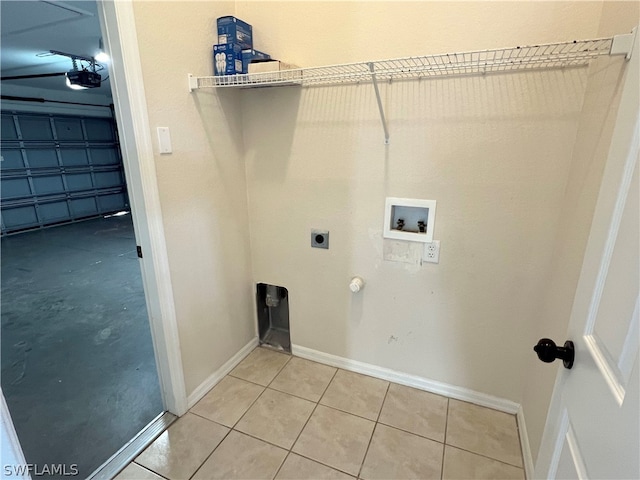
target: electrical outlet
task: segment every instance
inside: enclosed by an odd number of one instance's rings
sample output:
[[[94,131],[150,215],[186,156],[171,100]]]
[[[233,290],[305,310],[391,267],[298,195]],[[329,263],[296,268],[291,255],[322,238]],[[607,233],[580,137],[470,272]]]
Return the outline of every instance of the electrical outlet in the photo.
[[[311,231],[311,247],[325,249],[329,249],[329,231],[313,229]]]
[[[439,264],[440,248],[440,240],[432,240],[434,241],[425,243],[425,247],[423,259],[423,262],[430,263],[434,263]]]

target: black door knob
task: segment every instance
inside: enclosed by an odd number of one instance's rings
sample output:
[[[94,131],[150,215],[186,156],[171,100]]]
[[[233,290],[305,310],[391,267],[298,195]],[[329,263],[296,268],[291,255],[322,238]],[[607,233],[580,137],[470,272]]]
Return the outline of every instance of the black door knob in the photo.
[[[562,359],[564,367],[568,369],[571,369],[573,365],[575,354],[575,349],[572,341],[566,341],[563,347],[558,347],[553,340],[547,338],[543,338],[534,346],[534,350],[537,354],[539,359],[544,362],[549,363],[553,362],[556,359]]]

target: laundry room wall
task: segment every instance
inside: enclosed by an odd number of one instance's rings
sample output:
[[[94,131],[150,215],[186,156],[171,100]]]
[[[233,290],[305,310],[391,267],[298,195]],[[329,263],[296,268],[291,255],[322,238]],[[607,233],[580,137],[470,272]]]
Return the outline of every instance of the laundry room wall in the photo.
[[[390,146],[383,145],[383,133],[372,84],[299,88],[293,87],[254,89],[241,92],[254,282],[265,282],[288,287],[292,344],[520,402],[526,378],[522,375],[532,353],[531,330],[550,275],[587,80],[587,68],[386,83],[380,86],[390,130]],[[254,46],[284,61],[307,66],[522,45],[597,37],[602,2],[250,2],[238,1],[235,15],[254,25]],[[384,208],[386,196],[437,200],[434,238],[441,241],[440,264],[420,264],[421,252],[414,246],[382,239]],[[311,228],[330,230],[330,250],[310,249]],[[363,292],[353,295],[347,287],[353,274],[367,281]]]
[[[216,17],[234,13],[234,2],[179,1],[175,2],[133,2],[152,139],[156,139],[156,126],[169,127],[173,148],[173,154],[162,155],[155,151],[157,175],[179,333],[187,395],[190,394],[255,336],[248,226],[246,184],[240,122],[240,103],[236,92],[199,91],[192,94],[187,89],[187,73],[213,75],[212,46],[217,40]]]
[[[551,265],[544,292],[531,325],[531,338],[534,342],[543,337],[551,338],[560,343],[565,342],[575,292],[610,143],[625,73],[625,58],[618,56],[600,58],[590,66],[584,102],[580,118],[567,185],[560,212],[560,220],[553,252]],[[552,365],[544,365],[532,354],[526,367],[524,391],[522,401],[533,458],[537,456],[557,371],[562,368],[557,362]],[[606,37],[631,31],[640,18],[640,4],[636,2],[614,2],[606,1],[603,6],[597,37]]]

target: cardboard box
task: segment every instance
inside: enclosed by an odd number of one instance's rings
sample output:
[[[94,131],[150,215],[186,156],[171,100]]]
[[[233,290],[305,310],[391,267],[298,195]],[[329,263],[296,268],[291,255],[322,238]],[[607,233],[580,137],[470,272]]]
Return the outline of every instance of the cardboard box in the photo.
[[[255,50],[250,49],[242,50],[242,60],[243,66],[242,70],[244,74],[248,73],[248,66],[252,61],[257,60],[268,60],[272,57],[266,53]]]
[[[248,74],[259,74],[252,78],[250,76],[250,81],[255,81],[255,83],[277,81],[285,81],[290,80],[292,84],[295,84],[302,79],[302,72],[298,70],[298,66],[275,60],[268,61],[265,61],[250,63],[248,67]],[[294,72],[280,73],[284,70],[295,70]]]
[[[231,75],[243,73],[242,70],[242,50],[240,46],[236,44],[231,43],[229,44],[224,44],[214,45],[213,50],[214,75],[218,76],[223,75]]]
[[[232,16],[225,16],[217,19],[218,44],[237,44],[243,49],[253,49],[252,30],[252,26],[245,22]]]
[[[254,62],[249,64],[248,73],[276,72],[283,70],[287,70],[298,69],[298,66],[279,61],[280,60],[271,60],[269,61]]]

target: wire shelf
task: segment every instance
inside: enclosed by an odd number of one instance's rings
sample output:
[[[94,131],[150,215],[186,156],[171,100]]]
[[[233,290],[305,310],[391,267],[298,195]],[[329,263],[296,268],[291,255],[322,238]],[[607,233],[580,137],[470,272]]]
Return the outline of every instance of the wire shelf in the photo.
[[[192,77],[192,88],[245,87],[253,87],[287,85],[325,85],[364,82],[375,79],[382,80],[421,78],[468,75],[554,68],[578,67],[586,65],[593,59],[611,52],[613,38],[596,39],[518,47],[400,58],[387,60],[355,63],[250,74],[202,77]]]

